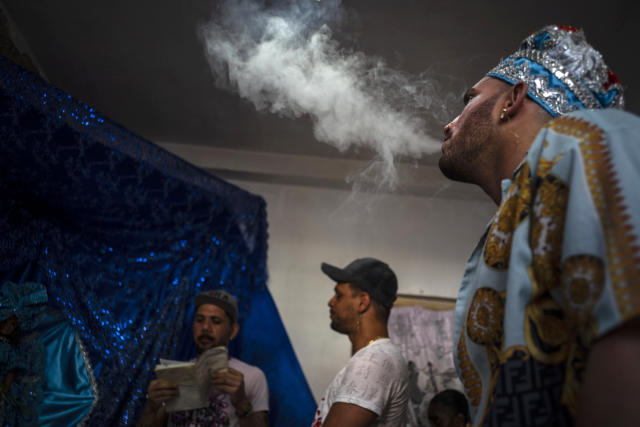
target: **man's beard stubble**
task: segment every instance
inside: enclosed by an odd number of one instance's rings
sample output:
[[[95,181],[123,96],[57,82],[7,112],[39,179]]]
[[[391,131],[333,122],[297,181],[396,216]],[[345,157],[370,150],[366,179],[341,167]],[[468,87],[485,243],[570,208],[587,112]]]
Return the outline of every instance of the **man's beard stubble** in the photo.
[[[448,149],[444,152],[439,160],[439,167],[442,173],[451,180],[470,183],[477,183],[476,177],[478,168],[488,167],[485,163],[486,153],[491,151],[490,143],[493,130],[491,122],[491,113],[500,94],[495,94],[480,105],[467,117],[455,134],[455,144],[449,143]]]
[[[333,331],[340,333],[346,333],[345,330],[345,329],[342,324],[334,320],[331,320],[330,326]]]
[[[330,325],[331,329],[341,334],[349,335],[352,333],[359,331],[361,319],[357,316],[346,316],[341,318],[337,317],[332,319]]]

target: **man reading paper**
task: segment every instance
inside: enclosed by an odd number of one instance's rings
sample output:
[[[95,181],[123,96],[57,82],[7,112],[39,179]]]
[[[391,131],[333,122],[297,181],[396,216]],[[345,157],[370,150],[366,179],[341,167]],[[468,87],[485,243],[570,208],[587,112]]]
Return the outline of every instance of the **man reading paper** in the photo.
[[[148,387],[148,398],[138,426],[268,426],[268,389],[265,376],[260,369],[232,357],[228,361],[228,369],[216,370],[211,369],[203,374],[209,382],[211,392],[208,396],[208,406],[191,410],[167,412],[165,404],[178,395],[178,385],[162,379],[153,380]],[[211,357],[213,352],[206,351],[215,347],[228,345],[229,341],[235,337],[239,330],[237,301],[225,290],[203,292],[195,297],[194,302],[196,309],[193,326],[193,338],[199,354],[198,365],[203,365],[199,359]]]

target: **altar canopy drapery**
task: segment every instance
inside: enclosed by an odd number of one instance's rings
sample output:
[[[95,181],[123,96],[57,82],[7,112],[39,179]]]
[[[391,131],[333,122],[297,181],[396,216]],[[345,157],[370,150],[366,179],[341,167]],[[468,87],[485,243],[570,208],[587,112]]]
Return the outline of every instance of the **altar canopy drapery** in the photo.
[[[315,404],[266,285],[267,226],[264,200],[207,174],[137,136],[35,76],[0,57],[0,280],[41,282],[46,286],[50,305],[75,332],[78,346],[68,345],[69,329],[59,328],[65,346],[55,342],[56,325],[47,325],[46,342],[50,358],[71,346],[83,353],[88,370],[79,383],[93,383],[93,402],[84,394],[69,405],[86,405],[86,411],[67,406],[68,413],[81,414],[88,425],[134,424],[137,419],[158,357],[185,359],[194,355],[190,323],[193,315],[192,297],[203,289],[224,288],[239,298],[241,331],[230,347],[232,355],[263,368],[270,386],[271,425],[284,426],[308,425],[313,415]],[[45,404],[40,412],[46,420],[56,419],[52,411],[62,411],[59,401],[47,407],[57,396],[48,395],[45,385]],[[47,374],[61,376],[51,368]]]

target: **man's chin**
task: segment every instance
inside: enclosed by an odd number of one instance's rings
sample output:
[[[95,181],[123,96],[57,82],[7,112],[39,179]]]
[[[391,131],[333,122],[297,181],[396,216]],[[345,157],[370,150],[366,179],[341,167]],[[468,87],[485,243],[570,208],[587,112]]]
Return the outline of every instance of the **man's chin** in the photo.
[[[473,182],[468,175],[464,173],[464,169],[461,169],[459,164],[451,159],[450,157],[444,154],[440,158],[438,164],[440,170],[445,177],[451,180],[456,181],[468,183],[473,183]]]
[[[441,172],[444,176],[452,180],[456,180],[453,165],[451,161],[445,153],[443,153],[438,161],[438,165]]]
[[[330,325],[331,329],[339,333],[346,333],[344,329],[338,324],[336,324],[333,320]]]

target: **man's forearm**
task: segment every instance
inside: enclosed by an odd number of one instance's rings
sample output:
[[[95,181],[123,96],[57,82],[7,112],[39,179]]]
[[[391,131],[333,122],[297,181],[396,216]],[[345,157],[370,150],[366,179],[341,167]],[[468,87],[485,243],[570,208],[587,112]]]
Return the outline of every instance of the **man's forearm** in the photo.
[[[268,426],[268,411],[254,411],[250,400],[244,395],[237,401],[232,400],[232,404],[238,418],[240,427],[264,427]]]
[[[336,402],[331,407],[326,417],[323,422],[323,426],[340,427],[348,426],[351,427],[361,427],[370,426],[375,422],[378,417],[378,415],[372,411],[351,403]]]

